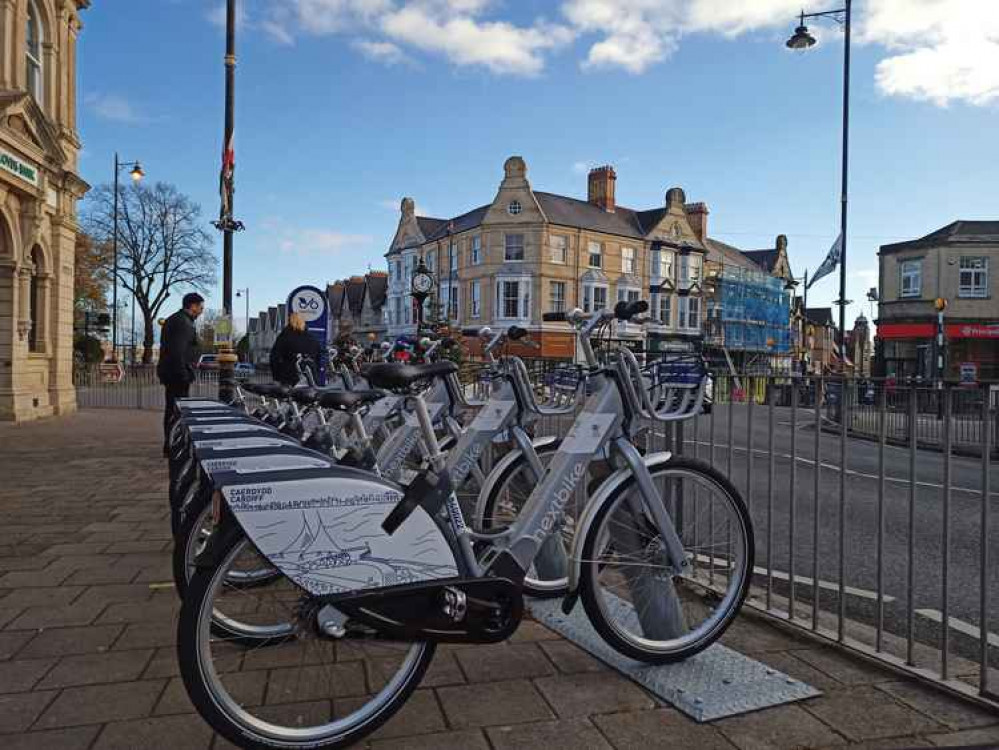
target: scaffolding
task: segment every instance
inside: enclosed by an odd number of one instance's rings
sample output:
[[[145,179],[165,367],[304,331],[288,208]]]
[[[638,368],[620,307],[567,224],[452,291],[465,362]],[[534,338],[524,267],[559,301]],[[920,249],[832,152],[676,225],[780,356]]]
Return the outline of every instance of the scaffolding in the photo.
[[[709,347],[721,349],[729,363],[729,369],[736,369],[731,360],[736,359],[741,370],[747,368],[751,361],[763,356],[771,360],[788,360],[791,352],[790,293],[785,288],[783,280],[761,271],[730,265],[717,265],[710,276],[714,289],[707,303],[707,343]]]

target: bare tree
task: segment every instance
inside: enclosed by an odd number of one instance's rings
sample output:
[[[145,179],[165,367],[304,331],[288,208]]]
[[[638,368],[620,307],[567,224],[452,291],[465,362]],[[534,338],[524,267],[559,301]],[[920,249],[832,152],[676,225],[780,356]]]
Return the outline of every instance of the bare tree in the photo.
[[[214,252],[212,236],[202,227],[201,208],[171,184],[157,183],[151,187],[136,185],[120,187],[118,199],[118,284],[134,296],[144,322],[143,363],[151,362],[156,320],[162,307],[176,287],[186,287],[204,291],[215,285],[218,260]],[[113,187],[103,185],[89,193],[83,220],[86,230],[96,241],[111,244],[113,237]]]

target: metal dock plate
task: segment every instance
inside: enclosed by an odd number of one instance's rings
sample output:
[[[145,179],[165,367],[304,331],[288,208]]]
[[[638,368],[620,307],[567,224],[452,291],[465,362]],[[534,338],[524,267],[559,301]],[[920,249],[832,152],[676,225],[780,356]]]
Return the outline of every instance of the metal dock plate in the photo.
[[[716,643],[701,653],[683,662],[659,666],[650,666],[623,656],[606,644],[589,623],[582,606],[577,604],[568,617],[561,612],[561,599],[529,601],[528,608],[536,619],[671,704],[698,722],[705,722],[821,695],[821,691],[724,646]]]

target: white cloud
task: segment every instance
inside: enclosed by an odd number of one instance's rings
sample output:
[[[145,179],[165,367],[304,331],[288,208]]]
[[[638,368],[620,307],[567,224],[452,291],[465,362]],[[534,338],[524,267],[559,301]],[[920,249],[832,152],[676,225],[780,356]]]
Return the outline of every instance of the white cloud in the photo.
[[[889,50],[889,56],[878,63],[875,76],[877,86],[884,94],[928,101],[944,106],[954,101],[965,101],[979,106],[999,100],[999,4],[993,0],[881,0],[870,6],[861,26],[861,40],[884,44]]]
[[[391,42],[362,39],[352,41],[352,46],[370,59],[389,65],[393,65],[401,63],[409,62],[409,58],[405,54],[400,47]]]
[[[93,92],[87,94],[84,98],[84,102],[99,118],[124,123],[137,123],[148,119],[139,115],[128,100],[117,94]]]
[[[303,229],[280,237],[277,242],[278,249],[283,253],[307,256],[320,256],[339,255],[347,251],[365,248],[371,245],[373,241],[373,237],[369,235],[344,233],[333,230],[323,229]]]

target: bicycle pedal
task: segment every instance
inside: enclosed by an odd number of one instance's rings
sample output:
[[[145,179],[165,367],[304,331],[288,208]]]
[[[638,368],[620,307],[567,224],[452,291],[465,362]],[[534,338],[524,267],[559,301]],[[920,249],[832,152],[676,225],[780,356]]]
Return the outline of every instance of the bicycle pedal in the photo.
[[[444,601],[442,609],[443,613],[454,623],[458,623],[463,621],[467,613],[467,598],[465,593],[458,589],[451,587],[447,587],[442,591]]]

